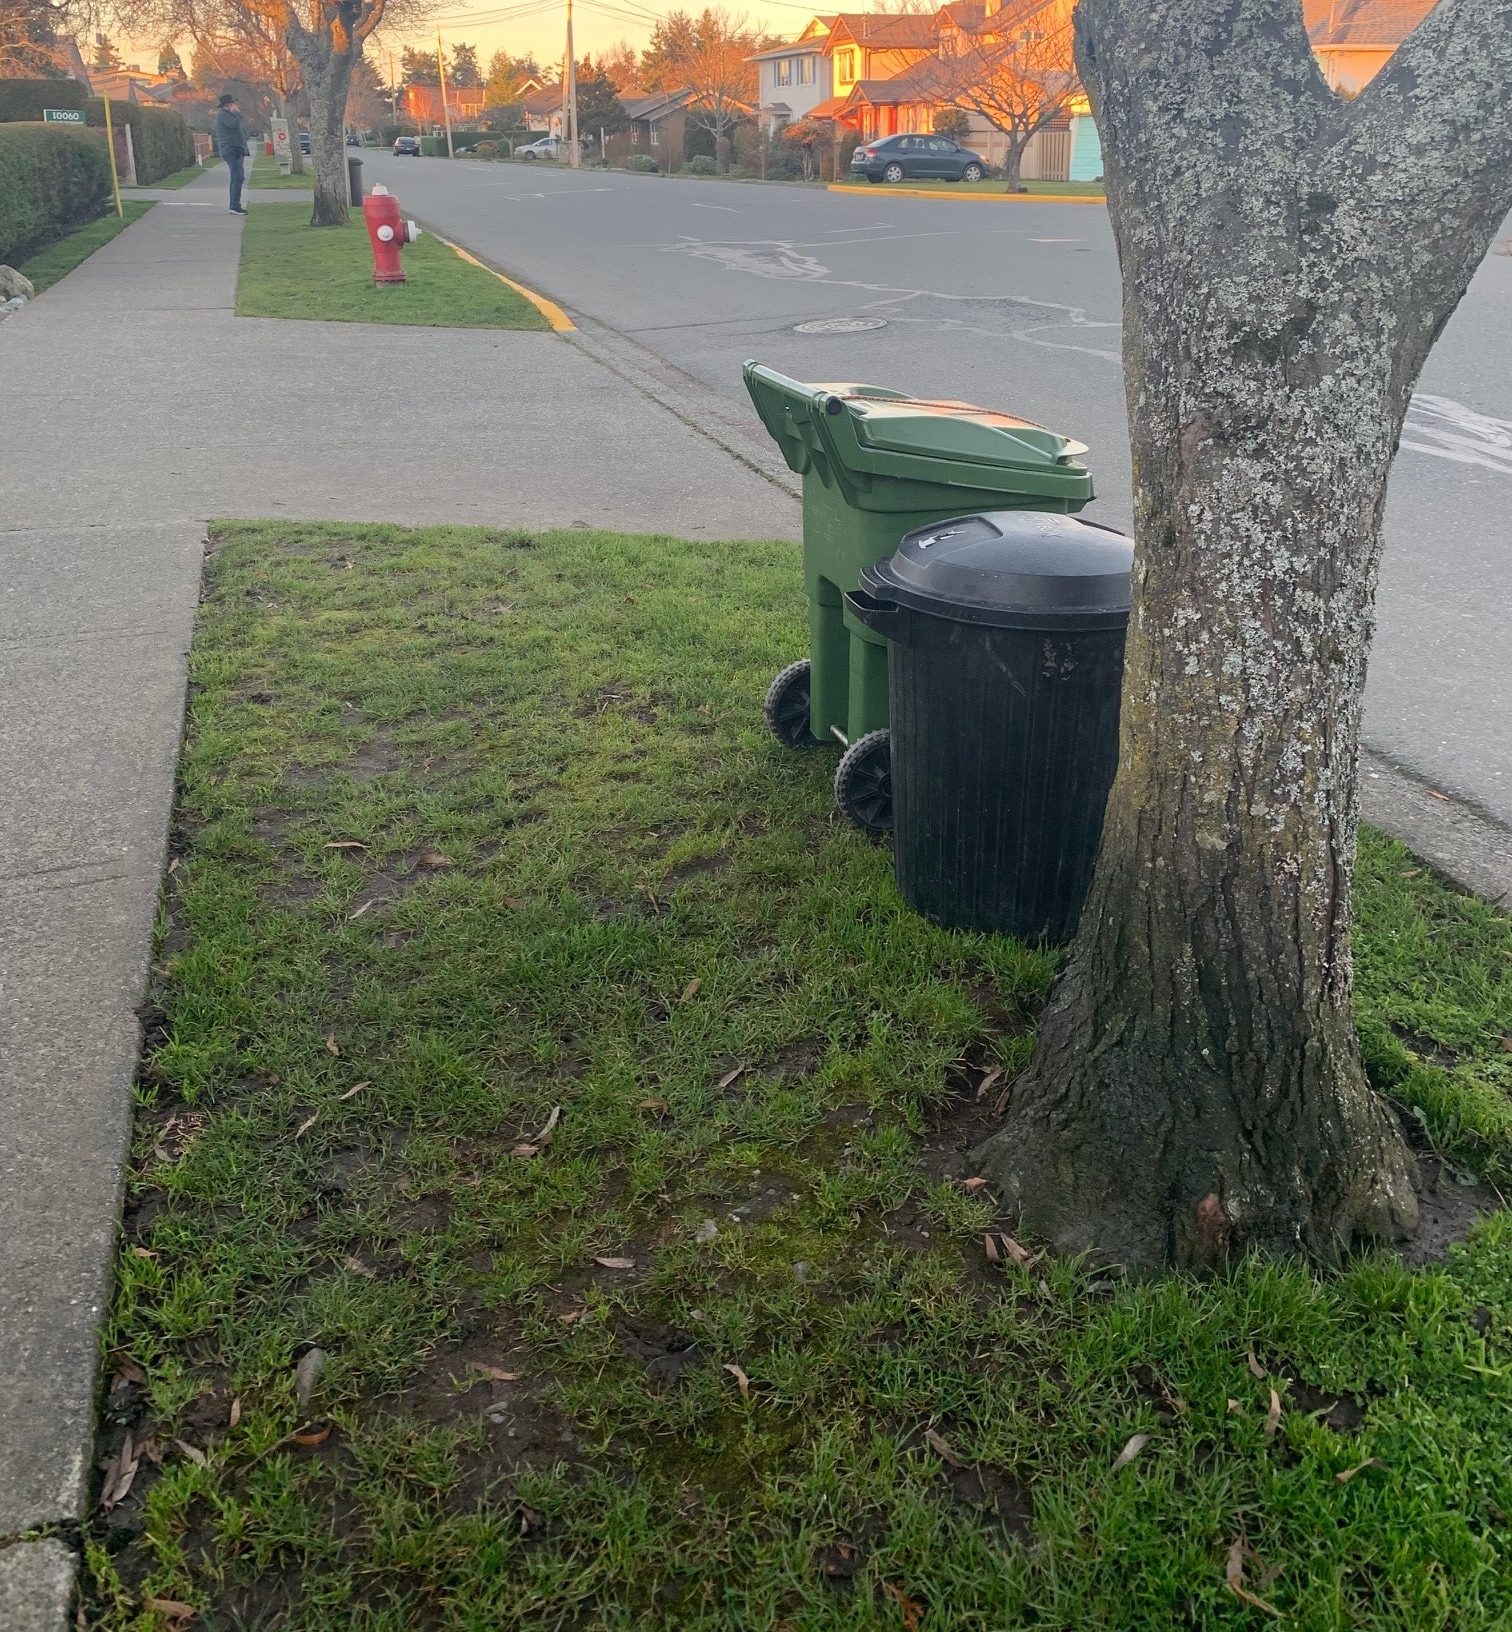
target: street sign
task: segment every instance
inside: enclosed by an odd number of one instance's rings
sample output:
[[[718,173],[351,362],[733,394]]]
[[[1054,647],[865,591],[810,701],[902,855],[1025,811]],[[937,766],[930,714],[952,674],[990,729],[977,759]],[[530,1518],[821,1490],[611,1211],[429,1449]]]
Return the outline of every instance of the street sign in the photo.
[[[85,121],[85,115],[83,111],[78,109],[63,109],[43,108],[43,122],[84,125]]]

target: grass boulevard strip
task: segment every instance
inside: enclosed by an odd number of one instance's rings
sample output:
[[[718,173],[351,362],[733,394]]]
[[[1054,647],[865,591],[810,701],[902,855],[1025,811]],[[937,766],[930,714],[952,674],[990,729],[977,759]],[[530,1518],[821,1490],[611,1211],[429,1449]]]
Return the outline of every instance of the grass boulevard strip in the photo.
[[[1130,1284],[1008,1241],[966,1155],[1011,1094],[1055,960],[1005,938],[946,933],[904,909],[886,855],[833,816],[830,755],[780,750],[759,722],[762,689],[804,641],[796,548],[612,535],[230,522],[214,528],[199,632],[106,1367],[105,1508],[87,1542],[87,1624],[111,1632],[163,1625],[153,1600],[216,1625],[378,1626],[915,1629],[1254,1627],[1267,1606],[1298,1628],[1489,1632],[1510,1622],[1512,1218],[1498,1213],[1435,1266],[1367,1256],[1335,1276],[1248,1259],[1214,1280]],[[1450,1202],[1508,1182],[1512,928],[1488,906],[1448,891],[1392,842],[1364,836],[1356,952],[1361,1033],[1372,1075],[1438,1153]]]
[[[310,206],[303,203],[253,205],[243,229],[236,307],[238,316],[468,328],[543,330],[554,325],[516,286],[427,233],[402,251],[409,282],[381,287],[373,282],[371,249],[360,213],[344,227],[309,228]]]

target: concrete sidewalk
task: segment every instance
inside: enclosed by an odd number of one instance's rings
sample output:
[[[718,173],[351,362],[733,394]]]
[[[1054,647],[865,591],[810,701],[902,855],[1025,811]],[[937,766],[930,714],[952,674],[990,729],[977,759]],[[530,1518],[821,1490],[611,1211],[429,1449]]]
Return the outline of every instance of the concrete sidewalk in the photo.
[[[206,518],[225,516],[612,527],[716,538],[797,535],[793,493],[697,430],[697,387],[675,413],[568,336],[236,319],[232,311],[241,223],[223,208],[224,172],[214,171],[176,193],[0,329],[7,412],[0,486],[0,904],[0,1622],[6,1632],[60,1632],[67,1622],[91,1480],[98,1327],[108,1296],[149,946],[168,827]]]

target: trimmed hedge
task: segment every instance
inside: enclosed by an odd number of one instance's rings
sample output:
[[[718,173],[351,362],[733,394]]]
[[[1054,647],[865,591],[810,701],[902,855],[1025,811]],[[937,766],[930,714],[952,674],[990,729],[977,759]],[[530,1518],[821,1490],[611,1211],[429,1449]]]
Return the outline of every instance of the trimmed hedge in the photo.
[[[52,241],[97,217],[105,207],[110,188],[109,163],[104,141],[92,131],[61,125],[7,123],[0,126],[0,262],[14,265]]]
[[[54,79],[0,79],[0,123],[41,121],[45,108],[61,108],[84,109],[88,99],[86,87],[73,78]]]
[[[138,185],[150,185],[195,163],[195,156],[192,132],[180,113],[174,109],[152,108],[111,98],[111,121],[113,127],[130,126]],[[86,105],[89,126],[104,129],[104,100],[92,97]]]

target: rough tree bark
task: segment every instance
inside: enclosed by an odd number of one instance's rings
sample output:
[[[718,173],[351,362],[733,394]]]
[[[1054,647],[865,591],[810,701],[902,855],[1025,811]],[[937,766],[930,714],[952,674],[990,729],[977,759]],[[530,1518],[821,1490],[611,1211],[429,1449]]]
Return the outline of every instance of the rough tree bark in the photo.
[[[348,219],[349,192],[345,160],[344,126],[351,77],[365,41],[383,18],[386,0],[315,0],[313,26],[306,26],[292,5],[289,12],[285,42],[301,66],[304,88],[309,99],[314,177],[313,226],[343,225]]]
[[[1414,380],[1512,202],[1512,2],[1444,0],[1356,101],[1337,99],[1315,69],[1295,0],[1080,0],[1077,61],[1099,122],[1124,288],[1124,369],[1133,454],[1136,570],[1123,699],[1121,754],[1095,880],[1067,965],[1046,1009],[1036,1054],[980,1162],[1024,1224],[1059,1250],[1084,1251],[1140,1269],[1204,1266],[1243,1248],[1335,1259],[1355,1241],[1409,1234],[1416,1225],[1415,1169],[1393,1115],[1365,1083],[1353,1016],[1350,921],[1359,728],[1387,478]]]

